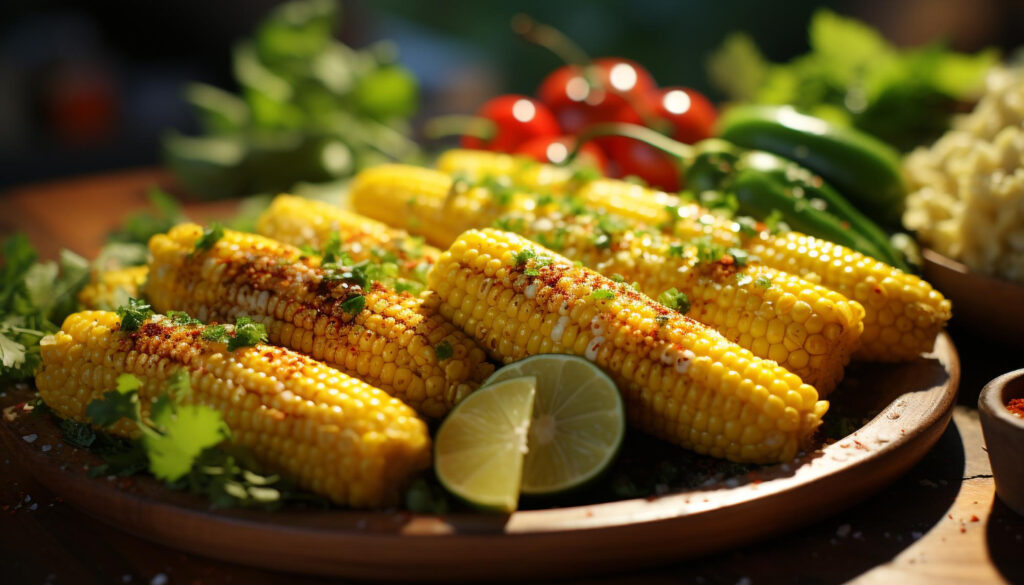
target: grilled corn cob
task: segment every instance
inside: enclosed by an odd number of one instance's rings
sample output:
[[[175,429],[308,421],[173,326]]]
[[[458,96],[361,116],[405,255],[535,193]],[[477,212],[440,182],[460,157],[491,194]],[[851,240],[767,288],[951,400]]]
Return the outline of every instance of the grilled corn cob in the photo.
[[[419,297],[398,293],[378,282],[364,287],[341,271],[322,268],[317,257],[305,256],[300,250],[260,236],[226,230],[223,236],[205,250],[196,247],[204,232],[197,224],[184,224],[150,240],[151,261],[147,297],[157,311],[183,310],[204,321],[232,321],[238,315],[247,315],[266,326],[270,342],[300,351],[389,392],[427,416],[441,417],[493,371],[482,349],[438,313],[436,296],[428,294]]]
[[[142,415],[147,418],[152,401],[163,391],[167,377],[182,369],[190,376],[192,391],[188,400],[218,409],[232,433],[232,440],[252,451],[262,463],[295,479],[300,486],[330,497],[335,503],[357,507],[374,507],[397,504],[402,487],[413,473],[430,466],[430,441],[426,426],[411,408],[381,390],[292,351],[270,346],[258,346],[227,351],[226,344],[203,340],[198,325],[176,325],[163,316],[150,317],[137,332],[119,331],[119,317],[113,312],[89,311],[69,315],[59,333],[42,339],[42,367],[35,380],[44,402],[59,415],[86,423],[87,404],[113,389],[118,375],[131,372],[142,381],[139,393]],[[129,437],[138,429],[124,418],[109,429],[116,434]]]
[[[618,181],[598,180],[589,183],[578,191],[577,196],[588,205],[650,225],[662,226],[672,234],[685,239],[706,237],[721,245],[742,247],[758,257],[765,265],[794,274],[838,292],[860,303],[865,308],[864,329],[855,358],[874,361],[906,361],[932,350],[936,337],[951,317],[951,303],[924,280],[837,244],[795,232],[774,235],[763,229],[751,237],[742,237],[738,223],[713,214],[697,205],[682,203],[676,197]]]
[[[787,273],[757,264],[746,264],[748,258],[739,251],[693,244],[653,231],[609,231],[605,218],[590,216],[565,217],[556,213],[543,216],[510,215],[497,222],[600,273],[634,284],[639,291],[653,298],[664,297],[689,316],[713,328],[759,357],[773,360],[800,376],[803,381],[813,386],[824,396],[837,385],[863,330],[863,307],[840,294]]]
[[[355,262],[370,260],[385,260],[397,264],[400,278],[422,281],[427,268],[434,262],[440,253],[437,249],[422,243],[420,239],[382,223],[327,203],[290,195],[278,195],[258,219],[256,230],[258,234],[295,246],[309,246],[319,251],[336,234],[340,240],[341,248]]]
[[[127,298],[139,296],[139,290],[145,282],[148,272],[146,266],[137,266],[122,269],[103,271],[94,271],[91,276],[91,281],[78,293],[78,300],[85,309],[113,309],[125,303]]]
[[[409,165],[387,164],[360,171],[350,189],[350,202],[356,212],[422,236],[432,245],[446,247],[464,230],[489,225],[508,210],[532,211],[537,205],[534,197],[512,189],[510,185],[492,184],[488,186],[466,184],[436,170]]]
[[[441,154],[436,163],[436,169],[453,176],[462,176],[476,182],[488,178],[508,177],[513,185],[532,192],[563,193],[572,188],[578,175],[573,168],[540,163],[531,158],[498,152],[468,149],[451,149]]]
[[[842,295],[788,274],[760,265],[740,267],[731,255],[703,262],[695,246],[653,230],[638,232],[608,216],[564,215],[553,197],[550,203],[532,201],[533,212],[507,212],[492,223],[528,237],[606,275],[618,274],[628,282],[637,282],[640,291],[654,298],[671,289],[684,293],[691,304],[690,315],[763,358],[776,360],[824,394],[830,392],[840,379],[862,331],[863,308]],[[475,221],[460,195],[447,198],[452,182],[444,180],[439,172],[423,172],[412,167],[391,166],[388,173],[366,180],[378,182],[372,197],[356,186],[351,195],[352,201],[381,216],[390,215],[387,205],[412,196],[418,201],[407,213],[426,224],[429,218],[442,215],[446,199],[450,208],[460,208],[461,228],[486,227],[493,211],[484,208]],[[414,173],[419,179],[399,185],[400,173]],[[528,208],[520,202],[509,207]]]
[[[477,151],[453,150],[439,157],[439,168],[450,173],[460,172],[479,177],[508,176],[513,183],[523,188],[573,194],[587,209],[617,215],[634,225],[658,227],[685,240],[707,237],[719,245],[744,247],[764,264],[822,285],[862,304],[865,309],[864,330],[855,358],[876,361],[905,361],[931,350],[937,336],[951,316],[951,303],[924,280],[842,246],[794,232],[774,236],[763,229],[753,238],[742,238],[739,224],[716,215],[698,205],[681,201],[677,196],[618,180],[604,179],[575,183],[560,183],[552,178],[540,183],[532,176],[558,176],[531,170],[532,175],[516,170],[505,176],[514,165],[500,154]]]
[[[589,358],[614,377],[625,397],[629,419],[640,429],[702,453],[742,462],[768,463],[789,460],[808,443],[828,405],[811,386],[773,362],[759,358],[702,325],[621,284],[571,262],[515,234],[492,229],[467,231],[444,253],[428,275],[428,284],[442,298],[441,312],[475,338],[498,359],[507,362],[542,353],[569,353]]]

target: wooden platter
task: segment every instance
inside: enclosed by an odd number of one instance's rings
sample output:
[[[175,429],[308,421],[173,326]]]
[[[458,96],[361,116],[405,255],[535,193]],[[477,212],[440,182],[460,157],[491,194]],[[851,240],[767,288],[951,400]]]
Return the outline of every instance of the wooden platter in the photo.
[[[662,496],[580,506],[520,511],[508,516],[478,513],[425,516],[392,511],[359,512],[343,510],[211,511],[199,497],[169,490],[149,478],[89,478],[87,469],[99,461],[93,454],[64,445],[52,417],[24,412],[19,405],[36,396],[28,385],[0,392],[0,434],[11,452],[51,491],[98,519],[143,538],[186,551],[256,567],[312,574],[381,579],[454,580],[549,578],[576,576],[637,568],[695,556],[757,540],[830,515],[872,494],[915,464],[939,438],[949,422],[960,376],[958,355],[948,335],[941,334],[932,353],[904,364],[854,364],[833,398],[833,413],[875,415],[852,434],[786,464],[761,468],[744,476]]]

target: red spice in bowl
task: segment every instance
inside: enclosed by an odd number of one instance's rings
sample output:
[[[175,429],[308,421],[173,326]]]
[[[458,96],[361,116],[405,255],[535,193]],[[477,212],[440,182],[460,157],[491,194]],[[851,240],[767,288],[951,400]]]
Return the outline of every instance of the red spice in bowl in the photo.
[[[1010,413],[1022,418],[1024,418],[1024,398],[1016,398],[1009,401],[1006,406]]]

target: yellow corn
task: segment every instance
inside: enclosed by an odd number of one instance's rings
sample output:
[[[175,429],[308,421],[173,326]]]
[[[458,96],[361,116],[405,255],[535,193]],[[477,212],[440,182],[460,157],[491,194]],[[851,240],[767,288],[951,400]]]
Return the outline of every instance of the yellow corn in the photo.
[[[441,257],[428,276],[428,284],[442,298],[441,312],[464,330],[505,363],[540,353],[568,353],[586,357],[614,377],[625,398],[629,419],[640,429],[702,453],[741,462],[769,463],[789,460],[808,443],[828,405],[811,386],[772,361],[760,359],[710,329],[630,289],[509,232],[489,229],[464,232]]]
[[[840,294],[787,273],[759,264],[740,265],[734,256],[725,253],[718,258],[702,258],[698,247],[654,231],[625,230],[610,233],[602,229],[602,220],[593,216],[563,217],[558,213],[538,216],[515,215],[502,218],[498,223],[596,271],[635,284],[639,291],[656,299],[671,288],[685,294],[689,304],[689,316],[713,328],[759,357],[773,360],[795,373],[825,396],[837,385],[863,330],[863,307]]]
[[[576,173],[572,167],[541,164],[532,158],[498,152],[468,149],[451,149],[441,154],[436,163],[436,168],[446,174],[462,176],[474,181],[478,181],[490,177],[508,177],[512,184],[530,192],[564,193],[573,187]]]
[[[855,358],[876,361],[900,361],[911,360],[932,349],[936,337],[951,317],[951,304],[926,281],[842,246],[794,232],[774,236],[763,230],[758,236],[746,239],[740,237],[738,224],[714,214],[696,204],[684,202],[674,195],[619,180],[601,179],[580,183],[566,182],[565,174],[535,170],[526,173],[498,154],[481,151],[456,150],[443,154],[438,163],[448,173],[462,172],[475,177],[508,176],[512,183],[528,190],[572,193],[588,210],[613,214],[639,226],[657,226],[685,241],[704,236],[723,246],[742,246],[761,259],[761,263],[822,285],[860,303],[865,308],[864,329]],[[532,176],[561,177],[540,182]]]
[[[365,290],[348,280],[337,279],[320,267],[318,258],[304,255],[299,249],[257,235],[228,231],[207,251],[195,249],[204,230],[196,224],[183,224],[150,239],[150,278],[146,289],[147,297],[157,311],[182,310],[206,322],[228,322],[244,314],[265,325],[271,342],[305,353],[389,392],[427,416],[440,417],[482,382],[493,370],[482,349],[439,314],[436,296],[429,293],[419,296],[399,293],[377,282]]]
[[[264,345],[228,351],[223,343],[204,341],[199,334],[200,326],[179,326],[160,316],[151,317],[137,332],[119,331],[119,317],[112,312],[92,311],[70,314],[57,334],[44,338],[41,344],[42,365],[35,380],[43,401],[60,416],[86,423],[87,404],[113,389],[118,375],[129,372],[141,380],[139,394],[143,418],[148,416],[152,400],[164,391],[168,376],[182,370],[189,374],[192,390],[187,401],[212,407],[222,414],[235,443],[250,449],[261,463],[293,479],[302,487],[327,496],[338,504],[359,507],[378,507],[398,504],[401,489],[414,474],[430,465],[430,441],[427,428],[411,408],[376,388],[290,350]],[[109,429],[120,436],[133,436],[137,428],[124,418]]]
[[[518,192],[498,193],[482,186],[467,186],[436,170],[409,165],[388,164],[370,168],[360,172],[352,183],[349,196],[352,207],[358,213],[422,236],[432,245],[446,247],[464,230],[488,225],[510,209],[529,211],[536,207],[533,196]]]
[[[113,309],[125,303],[128,297],[139,297],[139,291],[146,279],[148,273],[146,265],[105,271],[94,271],[91,276],[91,281],[78,293],[78,300],[85,309]]]
[[[327,203],[285,194],[278,195],[258,219],[256,230],[259,234],[293,246],[309,246],[319,251],[334,234],[339,237],[342,249],[355,262],[384,259],[394,262],[398,267],[400,277],[408,279],[421,280],[426,268],[433,264],[440,253],[439,249],[423,244],[420,239],[382,223]]]
[[[607,218],[582,215],[565,217],[554,203],[543,205],[523,199],[509,205],[523,210],[532,206],[533,212],[504,213],[491,220],[500,210],[483,209],[475,223],[460,194],[448,198],[452,180],[444,181],[442,173],[394,165],[370,181],[380,181],[371,198],[358,186],[351,193],[352,202],[364,202],[365,213],[390,216],[389,205],[411,196],[418,204],[406,213],[424,225],[443,214],[444,205],[465,210],[459,228],[485,227],[492,223],[528,237],[606,275],[620,274],[627,282],[637,282],[641,292],[656,297],[673,288],[688,295],[692,317],[719,330],[723,335],[761,357],[777,361],[826,395],[838,383],[863,330],[863,308],[842,295],[792,275],[755,263],[742,269],[729,263],[731,256],[712,262],[700,262],[694,246],[651,229],[641,232],[622,228],[606,231]],[[413,173],[419,180],[400,183],[402,177]],[[361,176],[356,184],[370,182]]]

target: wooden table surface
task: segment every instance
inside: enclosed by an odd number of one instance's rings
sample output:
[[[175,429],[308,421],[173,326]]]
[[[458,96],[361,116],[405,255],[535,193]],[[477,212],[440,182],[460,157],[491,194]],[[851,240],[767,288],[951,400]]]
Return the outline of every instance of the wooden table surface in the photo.
[[[886,489],[828,520],[740,549],[638,573],[611,575],[587,583],[682,583],[744,585],[775,584],[893,583],[924,584],[1024,583],[1024,521],[995,498],[994,486],[975,407],[980,388],[995,375],[1024,366],[1024,351],[988,342],[984,337],[956,326],[950,329],[961,355],[963,373],[959,401],[952,423],[936,446],[911,472]],[[288,583],[309,584],[330,582],[323,579],[273,573],[216,561],[151,544],[108,527],[66,505],[33,480],[28,470],[19,467],[0,446],[0,583],[130,583],[135,584]],[[174,189],[173,180],[161,170],[144,169],[15,188],[0,199],[0,236],[23,230],[45,257],[54,257],[63,246],[88,257],[97,253],[106,233],[128,213],[146,207],[144,191],[154,183]],[[231,203],[188,203],[188,215],[200,221],[230,213]]]

